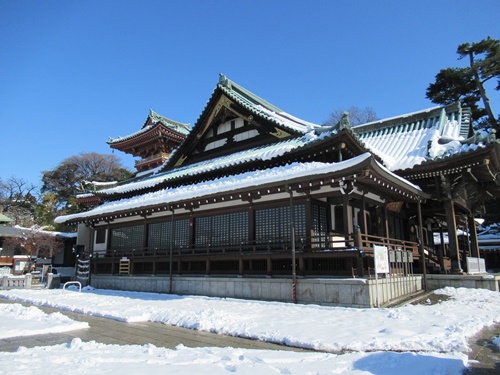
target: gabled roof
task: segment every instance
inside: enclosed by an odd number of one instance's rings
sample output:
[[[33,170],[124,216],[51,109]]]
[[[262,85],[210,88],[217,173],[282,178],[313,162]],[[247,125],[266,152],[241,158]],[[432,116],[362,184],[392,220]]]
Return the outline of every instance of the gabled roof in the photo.
[[[351,149],[349,156],[354,157],[369,151],[358,143],[355,136],[349,127],[338,126],[314,128],[306,134],[276,142],[205,160],[184,166],[172,168],[166,171],[159,170],[155,173],[137,177],[129,182],[94,190],[90,195],[84,195],[88,198],[95,195],[114,199],[133,194],[138,194],[178,184],[186,179],[195,180],[211,179],[217,176],[223,176],[234,173],[237,169],[240,173],[262,168],[263,164],[267,168],[274,165],[284,165],[295,161],[310,160],[311,155],[326,152],[331,154],[333,149],[337,151],[346,146]],[[338,157],[333,155],[325,158],[331,161]]]
[[[192,129],[190,133],[179,147],[174,151],[169,159],[165,164],[163,170],[166,170],[183,165],[186,159],[193,155],[197,146],[213,124],[215,119],[222,113],[222,110],[229,112],[235,117],[239,117],[250,123],[257,121],[271,125],[275,134],[269,133],[275,136],[268,139],[270,143],[274,142],[278,139],[297,137],[308,133],[311,129],[318,128],[319,125],[304,121],[293,116],[285,112],[230,80],[221,73],[220,78],[218,83],[205,107]],[[226,154],[232,151],[225,149]]]
[[[185,136],[190,132],[190,125],[174,121],[160,115],[150,109],[149,114],[142,128],[138,131],[126,136],[114,138],[111,138],[106,142],[111,145],[123,142],[137,137],[143,134],[147,133],[157,126],[165,127],[170,130],[181,134]]]
[[[313,128],[319,127],[319,125],[299,119],[287,113],[263,99],[247,90],[229,79],[221,73],[217,88],[221,90],[229,97],[256,115],[260,116],[278,125],[289,129],[293,131],[305,134]]]

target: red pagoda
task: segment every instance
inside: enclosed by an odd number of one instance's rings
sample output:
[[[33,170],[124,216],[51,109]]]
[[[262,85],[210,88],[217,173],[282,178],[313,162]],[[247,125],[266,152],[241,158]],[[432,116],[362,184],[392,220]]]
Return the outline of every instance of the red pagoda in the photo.
[[[136,161],[135,166],[138,172],[144,172],[161,166],[168,158],[172,151],[180,145],[190,130],[190,125],[177,122],[164,117],[150,110],[147,120],[139,131],[124,137],[112,138],[107,142],[111,148],[119,150],[131,155],[142,158]]]

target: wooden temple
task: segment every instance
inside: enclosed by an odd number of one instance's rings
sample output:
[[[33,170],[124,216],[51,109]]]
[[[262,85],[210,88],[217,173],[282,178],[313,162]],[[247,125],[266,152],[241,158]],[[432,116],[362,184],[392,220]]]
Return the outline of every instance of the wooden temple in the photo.
[[[143,126],[139,131],[125,137],[112,138],[107,142],[112,149],[116,149],[140,158],[136,161],[135,166],[138,172],[144,172],[161,166],[168,158],[174,149],[180,145],[190,130],[189,124],[185,124],[174,121],[160,115],[151,110]]]
[[[143,128],[131,136],[108,141],[111,147],[142,157],[136,165],[138,171],[151,171],[137,176],[129,182],[87,193],[100,199],[101,204],[84,212],[57,218],[57,222],[79,224],[79,240],[92,260],[92,274],[121,275],[120,261],[129,260],[128,273],[134,275],[214,275],[237,276],[368,277],[374,273],[373,245],[388,246],[392,272],[404,275],[413,272],[462,272],[464,256],[479,256],[473,218],[482,213],[486,202],[499,196],[500,149],[494,132],[474,132],[468,110],[457,105],[438,107],[354,127],[350,126],[347,113],[336,126],[326,127],[297,119],[222,75],[207,104],[192,129],[151,112]],[[448,246],[434,246],[433,236],[436,231],[446,232],[450,240]],[[470,242],[460,244],[456,233],[459,227],[468,229]]]

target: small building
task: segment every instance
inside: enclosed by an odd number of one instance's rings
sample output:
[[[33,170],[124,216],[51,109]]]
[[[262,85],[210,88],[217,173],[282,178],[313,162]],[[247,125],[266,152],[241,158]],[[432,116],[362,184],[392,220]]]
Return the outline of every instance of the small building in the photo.
[[[101,204],[85,212],[57,218],[56,222],[78,224],[78,244],[84,245],[90,257],[93,282],[106,281],[106,286],[125,287],[118,284],[122,275],[138,277],[144,281],[127,284],[126,288],[150,288],[155,291],[184,292],[255,298],[286,299],[262,294],[262,285],[271,284],[268,278],[293,280],[293,300],[296,300],[296,279],[300,277],[300,284],[311,278],[347,278],[365,280],[374,275],[374,244],[388,248],[392,274],[411,278],[413,272],[462,272],[462,252],[457,241],[457,223],[468,222],[485,207],[483,202],[500,194],[496,181],[500,170],[499,147],[493,132],[474,133],[467,110],[455,104],[352,127],[347,114],[334,126],[320,126],[294,117],[221,75],[219,82],[194,126],[161,167],[121,184],[88,193],[87,197],[100,200]],[[444,228],[451,238],[448,255],[440,252],[433,245],[433,233],[436,227]],[[260,284],[240,293],[233,288],[245,288],[242,279],[260,278]],[[326,302],[317,298],[308,299],[318,285],[301,291],[299,300]],[[203,289],[207,280],[230,277],[208,291]],[[143,287],[163,278],[168,278],[167,286]],[[328,297],[326,303],[340,303],[338,297]],[[478,254],[477,237],[471,248]]]
[[[0,267],[12,267],[15,257],[24,256],[29,256],[34,262],[37,258],[37,252],[31,254],[22,247],[9,245],[7,239],[12,237],[23,238],[37,242],[37,246],[44,247],[56,245],[51,241],[47,241],[43,238],[53,238],[61,242],[61,247],[53,252],[49,249],[40,257],[48,259],[42,263],[51,265],[63,277],[72,278],[74,274],[76,259],[73,248],[76,243],[76,233],[71,233],[47,231],[33,228],[27,228],[16,226],[8,226],[0,225]]]

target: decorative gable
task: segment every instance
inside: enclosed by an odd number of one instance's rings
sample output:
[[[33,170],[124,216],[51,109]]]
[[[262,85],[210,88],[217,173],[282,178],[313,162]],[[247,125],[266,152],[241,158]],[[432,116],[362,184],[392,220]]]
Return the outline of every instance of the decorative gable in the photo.
[[[191,132],[183,143],[172,156],[164,170],[187,165],[214,158],[281,141],[303,135],[315,125],[305,123],[288,115],[270,104],[238,86],[224,77],[218,84],[207,105]]]

